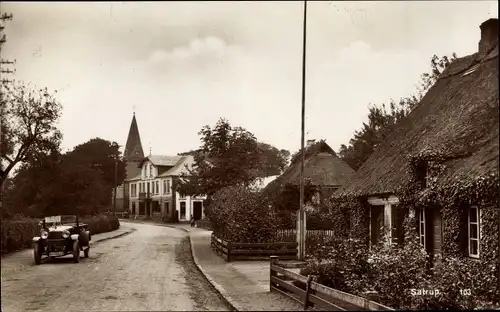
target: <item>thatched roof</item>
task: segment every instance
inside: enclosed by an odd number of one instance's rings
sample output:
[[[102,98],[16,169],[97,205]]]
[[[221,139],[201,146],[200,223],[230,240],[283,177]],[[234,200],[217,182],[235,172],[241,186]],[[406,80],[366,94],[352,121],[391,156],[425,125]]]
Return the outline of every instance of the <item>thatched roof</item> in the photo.
[[[407,186],[410,178],[408,172],[410,168],[409,157],[430,150],[437,150],[443,152],[451,159],[445,162],[446,169],[437,178],[436,184],[446,185],[459,180],[472,179],[498,171],[499,144],[499,100],[498,77],[498,41],[496,46],[486,54],[482,56],[477,53],[454,60],[443,73],[435,84],[408,116],[395,126],[387,140],[378,146],[374,152],[352,177],[348,184],[335,192],[334,196],[354,195],[358,196],[393,193]],[[475,71],[469,72],[477,65]]]
[[[332,187],[338,187],[342,186],[355,171],[336,155],[329,145],[323,140],[322,140],[305,149],[304,174],[304,179],[308,181],[313,185],[317,186]],[[263,191],[266,193],[275,192],[288,183],[299,184],[300,180],[301,160],[301,154],[297,153],[294,157],[289,167],[285,170],[283,174],[267,185]]]

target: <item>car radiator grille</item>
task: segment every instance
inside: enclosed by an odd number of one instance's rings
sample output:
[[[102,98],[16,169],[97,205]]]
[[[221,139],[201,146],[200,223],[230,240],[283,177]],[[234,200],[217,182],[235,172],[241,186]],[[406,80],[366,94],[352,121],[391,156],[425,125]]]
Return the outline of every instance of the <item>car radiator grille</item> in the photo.
[[[62,232],[49,232],[48,235],[48,239],[60,239],[64,238],[62,236]]]

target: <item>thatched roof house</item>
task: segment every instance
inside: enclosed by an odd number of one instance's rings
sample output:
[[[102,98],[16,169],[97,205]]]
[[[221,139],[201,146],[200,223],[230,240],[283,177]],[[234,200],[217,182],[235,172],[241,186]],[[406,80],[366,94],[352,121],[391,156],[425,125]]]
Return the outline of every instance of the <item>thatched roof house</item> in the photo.
[[[394,210],[396,206],[411,209],[403,214],[415,218],[419,223],[418,231],[422,243],[431,254],[443,251],[462,252],[471,257],[478,258],[483,244],[475,233],[484,229],[480,224],[498,215],[498,205],[492,209],[494,193],[498,194],[499,140],[498,35],[498,19],[491,19],[481,24],[481,39],[478,52],[455,60],[446,68],[437,81],[411,113],[393,128],[391,134],[374,152],[352,177],[346,185],[335,192],[334,198],[341,199],[355,198],[361,205],[366,204],[365,216],[369,221],[359,223],[368,226],[372,243],[377,242],[381,225],[393,229],[401,226],[400,210]],[[499,235],[494,233],[483,231],[484,235]]]
[[[305,149],[304,174],[304,180],[311,185],[318,187],[322,194],[325,195],[325,192],[330,193],[334,190],[345,184],[346,182],[354,172],[352,168],[339,158],[329,145],[323,140],[316,142],[313,140],[308,140],[308,144]],[[263,191],[266,194],[279,193],[284,187],[288,183],[298,186],[300,182],[301,160],[301,153],[299,152],[292,158],[290,166],[277,178],[266,186]]]

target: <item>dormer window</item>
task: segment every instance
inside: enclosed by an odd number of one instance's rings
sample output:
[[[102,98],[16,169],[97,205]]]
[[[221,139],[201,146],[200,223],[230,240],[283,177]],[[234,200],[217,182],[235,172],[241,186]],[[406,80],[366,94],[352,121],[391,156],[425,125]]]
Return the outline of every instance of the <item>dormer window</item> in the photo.
[[[430,183],[429,166],[427,161],[422,161],[417,168],[417,179],[421,184],[422,188],[426,188],[429,187]]]
[[[466,71],[464,73],[462,76],[466,76],[474,72],[478,69],[479,65],[480,64],[477,64],[473,66]]]

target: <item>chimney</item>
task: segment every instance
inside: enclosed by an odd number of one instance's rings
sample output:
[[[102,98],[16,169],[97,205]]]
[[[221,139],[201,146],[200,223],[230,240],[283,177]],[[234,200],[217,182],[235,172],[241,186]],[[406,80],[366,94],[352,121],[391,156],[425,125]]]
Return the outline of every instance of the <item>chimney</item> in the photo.
[[[478,51],[480,55],[484,55],[490,51],[498,42],[498,28],[499,26],[497,18],[492,18],[487,20],[480,25],[481,33],[481,38],[478,45],[479,46]]]
[[[312,146],[315,142],[315,139],[309,139],[311,140],[307,140],[307,143],[306,148],[308,148]]]

